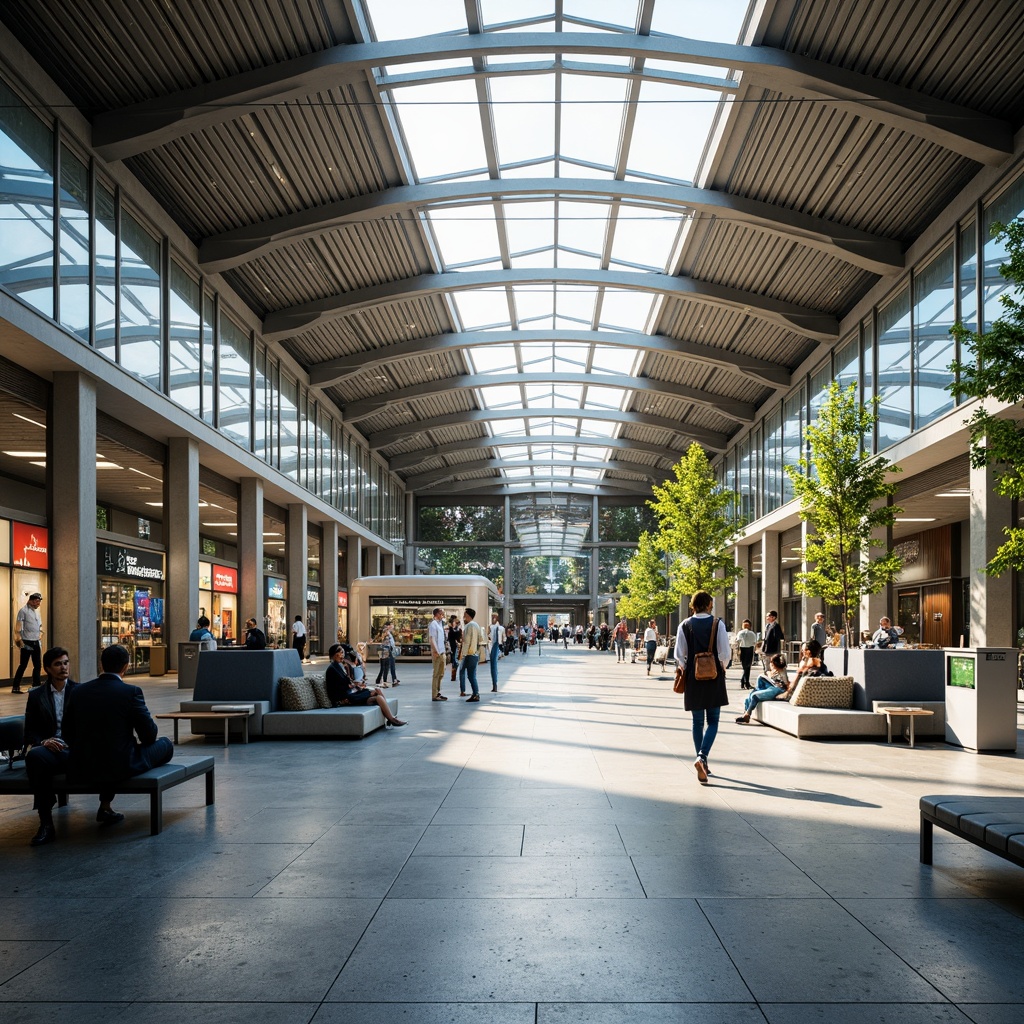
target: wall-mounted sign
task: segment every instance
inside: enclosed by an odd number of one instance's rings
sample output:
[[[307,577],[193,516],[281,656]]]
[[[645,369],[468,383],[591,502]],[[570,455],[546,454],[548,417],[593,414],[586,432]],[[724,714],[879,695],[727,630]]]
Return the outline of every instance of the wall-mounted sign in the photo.
[[[16,566],[43,569],[48,569],[48,532],[46,528],[16,522],[12,522],[12,533],[13,562]]]
[[[348,608],[348,596],[347,591],[338,591],[338,608]]]
[[[285,600],[285,580],[268,577],[266,579],[266,595],[268,599]]]
[[[311,590],[307,589],[306,596],[307,602],[312,603],[319,603],[319,591],[315,590]]]
[[[101,542],[97,544],[97,572],[101,575],[137,580],[164,581],[164,553],[130,548]]]
[[[212,566],[212,589],[214,592],[227,593],[237,593],[238,587],[238,578],[237,569],[228,567],[220,566],[216,564]]]
[[[410,597],[406,596],[383,596],[371,595],[370,600],[371,606],[409,607],[436,606],[446,607],[465,604],[466,596],[462,595],[425,596]]]

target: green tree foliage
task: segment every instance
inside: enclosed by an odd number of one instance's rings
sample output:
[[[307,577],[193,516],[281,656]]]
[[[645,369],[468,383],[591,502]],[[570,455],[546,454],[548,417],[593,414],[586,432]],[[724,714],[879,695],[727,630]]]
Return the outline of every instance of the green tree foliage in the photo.
[[[1011,286],[1000,297],[1004,312],[983,334],[970,331],[958,324],[951,330],[964,351],[974,357],[968,362],[956,362],[951,367],[957,378],[948,388],[959,397],[986,399],[1017,406],[1024,402],[1024,280],[1024,219],[1019,218],[1007,225],[994,225],[994,237],[1005,240],[1009,258],[999,271]],[[1024,498],[1024,428],[1019,419],[994,416],[986,407],[979,407],[969,419],[971,464],[976,468],[992,466],[996,494],[1015,499]],[[1011,569],[1024,570],[1024,527],[1011,526],[1004,529],[1006,538],[985,570],[996,577]]]
[[[803,558],[814,567],[796,575],[795,586],[799,593],[821,598],[843,610],[848,646],[853,646],[852,623],[862,596],[879,592],[898,575],[902,563],[898,556],[888,551],[871,559],[871,548],[885,547],[885,542],[871,535],[880,527],[890,527],[901,508],[884,504],[897,488],[884,480],[888,471],[900,471],[882,457],[872,456],[864,442],[871,435],[877,414],[875,408],[858,403],[855,383],[844,389],[833,379],[816,421],[807,427],[806,434],[810,455],[801,458],[799,467],[786,466],[800,504],[800,516],[810,527]]]
[[[418,511],[418,527],[417,540],[426,542],[493,541],[501,542],[504,537],[504,506],[477,505],[473,506],[457,506],[421,506]]]
[[[619,583],[622,596],[617,603],[616,610],[618,615],[633,619],[644,620],[654,617],[671,614],[676,608],[678,600],[670,590],[664,551],[658,547],[656,540],[645,530],[640,536],[637,549],[628,564],[628,576]]]
[[[607,542],[623,542],[636,543],[641,533],[646,530],[651,531],[656,529],[655,519],[650,509],[643,504],[638,505],[613,503],[611,499],[602,499],[599,503],[599,540]]]
[[[735,495],[722,487],[714,473],[703,448],[694,442],[673,469],[675,478],[652,488],[655,498],[648,503],[658,518],[659,530],[655,543],[672,556],[671,572],[673,603],[699,589],[713,593],[727,593],[743,571],[736,565],[729,549],[746,523],[735,514]]]

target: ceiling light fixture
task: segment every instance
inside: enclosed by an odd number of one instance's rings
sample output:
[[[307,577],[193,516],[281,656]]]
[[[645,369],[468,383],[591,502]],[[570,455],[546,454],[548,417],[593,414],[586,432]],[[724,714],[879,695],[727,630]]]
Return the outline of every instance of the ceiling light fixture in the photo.
[[[17,413],[12,413],[14,417],[31,424],[44,430],[46,429],[46,425],[27,416]]]

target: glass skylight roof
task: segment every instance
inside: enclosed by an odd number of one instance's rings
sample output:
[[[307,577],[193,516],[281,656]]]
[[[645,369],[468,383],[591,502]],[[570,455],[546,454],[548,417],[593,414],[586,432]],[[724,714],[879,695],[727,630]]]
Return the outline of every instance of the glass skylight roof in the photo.
[[[503,446],[504,477],[549,487],[553,475],[548,469],[512,465],[522,460],[572,460],[578,465],[557,475],[566,489],[578,485],[589,495],[614,450],[571,445],[572,437],[609,438],[619,435],[619,422],[588,417],[587,410],[622,411],[633,401],[630,379],[643,372],[645,351],[629,346],[601,345],[600,334],[654,331],[664,299],[650,292],[606,285],[592,279],[602,274],[659,275],[674,272],[688,214],[678,208],[633,197],[602,199],[602,181],[693,183],[708,155],[710,130],[720,106],[734,95],[737,74],[699,64],[559,50],[559,33],[593,33],[595,44],[617,34],[632,36],[643,14],[650,17],[650,33],[733,43],[740,41],[749,0],[478,0],[479,22],[467,22],[475,7],[460,0],[353,0],[364,11],[371,38],[383,41],[422,36],[429,59],[377,68],[381,101],[391,105],[414,185],[439,181],[540,179],[552,188],[495,198],[422,206],[416,216],[437,257],[437,273],[475,274],[473,289],[454,288],[444,294],[456,331],[531,333],[531,340],[490,345],[467,342],[463,361],[479,381],[472,392],[478,405],[499,415],[487,424],[494,437],[544,436],[547,444]],[[486,37],[505,42],[511,33],[544,33],[543,50],[489,54]],[[594,199],[558,192],[559,178],[593,179]],[[471,37],[480,43],[480,52],[452,56],[444,41]],[[537,381],[543,374],[576,375],[579,379]],[[584,340],[560,336],[560,331],[592,335]],[[487,387],[488,375],[501,375],[503,382]],[[537,340],[536,332],[552,333],[550,340]]]

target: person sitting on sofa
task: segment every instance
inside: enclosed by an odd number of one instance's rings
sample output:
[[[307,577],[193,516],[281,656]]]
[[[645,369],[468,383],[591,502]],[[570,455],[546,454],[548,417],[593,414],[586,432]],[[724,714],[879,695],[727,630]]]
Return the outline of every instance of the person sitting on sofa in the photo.
[[[778,699],[789,700],[801,680],[805,678],[821,676],[832,676],[833,674],[825,665],[822,655],[823,651],[821,646],[816,640],[807,640],[801,646],[801,660],[796,674],[789,684],[786,693]]]
[[[346,645],[335,644],[328,650],[331,663],[325,673],[325,682],[329,697],[334,706],[361,706],[370,703],[376,703],[388,723],[394,726],[403,726],[407,723],[394,716],[382,691],[376,687],[371,690],[365,686],[365,674],[360,657],[354,649]]]
[[[267,639],[265,633],[257,627],[257,623],[255,618],[250,618],[246,620],[245,642],[244,647],[249,650],[264,650],[267,646]]]
[[[780,654],[773,654],[769,660],[770,670],[768,675],[760,674],[753,690],[746,698],[744,705],[744,714],[736,719],[737,724],[748,724],[753,710],[759,702],[777,699],[788,692],[789,684],[786,659]]]

